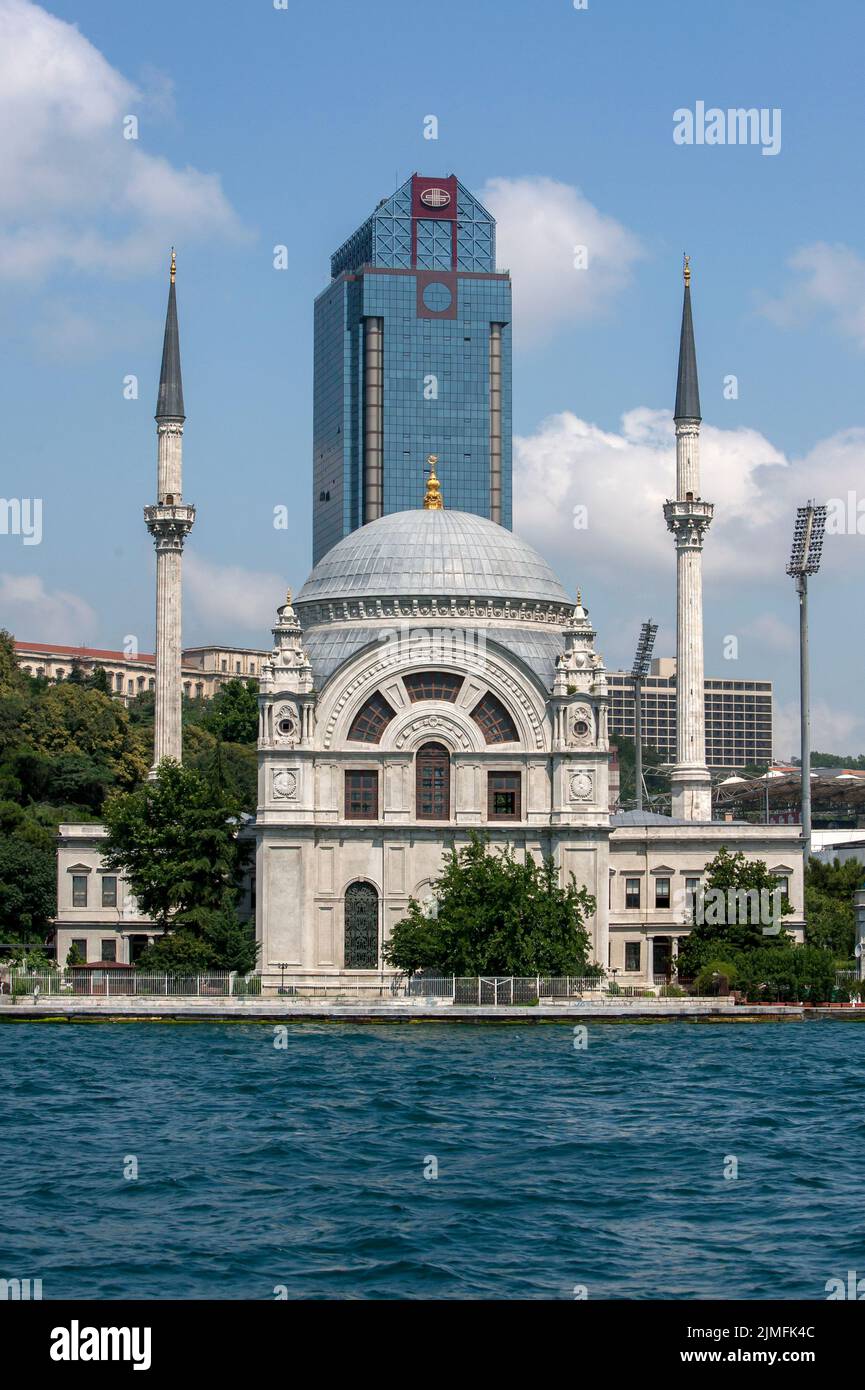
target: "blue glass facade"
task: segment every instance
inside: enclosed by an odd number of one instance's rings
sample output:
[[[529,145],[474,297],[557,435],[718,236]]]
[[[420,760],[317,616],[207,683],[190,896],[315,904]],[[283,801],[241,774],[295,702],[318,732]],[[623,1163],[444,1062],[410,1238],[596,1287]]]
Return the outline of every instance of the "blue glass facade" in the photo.
[[[422,506],[427,455],[436,454],[446,507],[473,512],[511,526],[511,286],[508,274],[495,271],[495,222],[454,177],[427,179],[414,174],[332,257],[332,282],[315,303],[314,418],[314,562],[340,539],[374,515]]]

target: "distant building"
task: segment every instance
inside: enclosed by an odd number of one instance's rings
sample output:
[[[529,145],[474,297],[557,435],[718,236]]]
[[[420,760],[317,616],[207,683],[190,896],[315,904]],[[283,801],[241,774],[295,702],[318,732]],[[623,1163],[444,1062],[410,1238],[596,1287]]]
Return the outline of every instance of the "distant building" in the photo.
[[[704,681],[706,740],[706,759],[708,767],[731,768],[771,762],[773,754],[773,689],[771,680],[732,680],[706,677]],[[677,717],[676,660],[664,657],[652,661],[649,675],[644,679],[642,694],[642,728],[644,743],[659,750],[671,763],[676,759]],[[608,673],[610,734],[635,739],[635,713],[633,683],[630,672],[612,671]]]
[[[438,455],[449,507],[511,526],[511,283],[509,273],[495,269],[495,220],[455,177],[423,177],[414,173],[391,197],[386,198],[331,258],[331,283],[316,299],[314,322],[313,562],[349,533],[383,515],[421,507],[424,492],[424,459]]]
[[[19,665],[28,674],[57,681],[67,679],[76,667],[87,673],[99,669],[105,669],[111,691],[126,704],[138,695],[155,689],[156,669],[154,653],[132,655],[119,651],[33,642],[15,641],[15,651]],[[183,694],[190,698],[210,698],[222,684],[231,679],[255,679],[269,653],[263,650],[220,646],[184,648],[182,670]]]

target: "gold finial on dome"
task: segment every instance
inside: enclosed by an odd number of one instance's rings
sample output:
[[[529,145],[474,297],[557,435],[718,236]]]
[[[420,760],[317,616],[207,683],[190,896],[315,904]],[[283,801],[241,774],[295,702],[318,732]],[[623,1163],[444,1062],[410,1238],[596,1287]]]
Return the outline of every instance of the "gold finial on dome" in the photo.
[[[436,455],[428,455],[427,461],[430,471],[427,481],[423,505],[424,509],[431,510],[444,510],[444,505],[441,490],[441,486],[436,473],[436,466],[438,459]]]
[[[171,252],[170,277],[170,282],[174,285],[176,277],[176,256],[174,248],[173,246]]]
[[[287,606],[291,606],[292,600],[292,591],[290,587],[287,590],[285,603]]]
[[[683,275],[685,286],[689,287],[691,278],[690,261],[690,257],[688,254],[684,253]]]

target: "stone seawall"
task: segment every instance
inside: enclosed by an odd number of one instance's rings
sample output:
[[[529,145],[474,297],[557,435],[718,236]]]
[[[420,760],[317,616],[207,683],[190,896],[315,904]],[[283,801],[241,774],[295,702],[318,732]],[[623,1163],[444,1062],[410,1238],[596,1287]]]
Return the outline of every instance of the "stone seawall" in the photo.
[[[223,1021],[280,1023],[309,1021],[352,1022],[522,1023],[591,1021],[602,1022],[663,1022],[667,1021],[730,1022],[802,1021],[806,1012],[801,1005],[765,1006],[750,1008],[721,999],[600,999],[534,1006],[486,1005],[455,1005],[449,1000],[433,1002],[426,1000],[339,1001],[260,998],[102,998],[89,996],[80,998],[50,998],[36,1004],[24,998],[13,1004],[7,997],[0,1005],[0,1022],[190,1021]]]

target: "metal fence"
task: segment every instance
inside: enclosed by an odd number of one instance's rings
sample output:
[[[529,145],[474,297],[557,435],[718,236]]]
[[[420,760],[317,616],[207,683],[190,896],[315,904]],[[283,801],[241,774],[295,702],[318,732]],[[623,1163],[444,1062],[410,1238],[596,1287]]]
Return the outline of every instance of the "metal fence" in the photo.
[[[256,996],[261,994],[261,977],[257,975],[245,976],[226,971],[197,974],[156,974],[140,972],[130,969],[85,970],[67,969],[53,971],[33,972],[13,969],[10,973],[10,992],[13,997],[37,996],[182,997],[223,997]]]
[[[603,991],[604,981],[596,977],[503,977],[499,976],[477,977],[446,977],[417,975],[408,980],[407,995],[417,998],[447,999],[460,1004],[534,1004],[544,1000],[581,999],[585,993]]]

